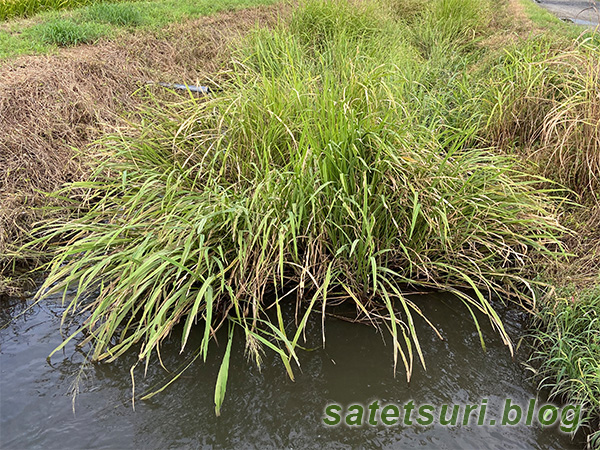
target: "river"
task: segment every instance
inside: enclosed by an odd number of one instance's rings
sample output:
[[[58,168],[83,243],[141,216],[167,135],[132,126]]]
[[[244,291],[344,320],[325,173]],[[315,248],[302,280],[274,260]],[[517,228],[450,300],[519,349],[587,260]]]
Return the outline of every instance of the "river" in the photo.
[[[130,368],[137,358],[134,352],[111,364],[81,365],[86,355],[71,345],[47,362],[46,357],[62,340],[59,332],[62,308],[58,297],[50,298],[28,310],[32,300],[11,299],[2,303],[0,318],[5,326],[0,331],[1,402],[0,443],[4,449],[30,448],[57,449],[80,448],[386,448],[487,449],[578,449],[569,436],[552,427],[544,429],[540,426],[479,426],[472,421],[467,426],[396,426],[326,427],[322,420],[325,406],[331,402],[347,405],[354,403],[368,404],[376,398],[382,403],[404,404],[412,399],[415,404],[478,403],[487,398],[489,417],[497,417],[506,398],[523,405],[538,394],[521,360],[526,356],[521,346],[513,360],[508,350],[484,323],[487,351],[482,350],[477,332],[466,311],[455,298],[433,293],[415,299],[444,336],[442,341],[422,323],[417,323],[428,369],[417,368],[408,384],[401,369],[395,378],[390,340],[371,327],[329,317],[326,321],[326,348],[321,345],[321,326],[319,317],[309,323],[306,345],[314,350],[300,352],[301,370],[296,370],[296,382],[288,378],[282,365],[269,351],[265,355],[261,371],[245,357],[242,333],[238,333],[232,351],[228,386],[221,416],[215,417],[213,401],[214,387],[226,339],[213,343],[207,363],[195,362],[176,382],[148,401],[137,400],[133,410]],[[202,326],[191,338],[190,350],[179,354],[177,331],[163,346],[161,356],[166,367],[173,372],[192,357],[194,345],[200,343]],[[136,395],[162,385],[170,376],[159,364],[150,364],[145,378],[142,369],[136,369]],[[509,332],[516,342],[523,333],[524,314],[504,308],[501,313]],[[73,412],[71,391],[78,389]],[[287,320],[292,321],[291,308],[287,308]]]

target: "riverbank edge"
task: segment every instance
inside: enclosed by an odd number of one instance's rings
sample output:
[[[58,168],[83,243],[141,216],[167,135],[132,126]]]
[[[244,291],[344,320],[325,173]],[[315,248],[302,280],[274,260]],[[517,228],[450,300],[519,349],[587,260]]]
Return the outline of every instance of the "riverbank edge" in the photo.
[[[565,296],[567,291],[561,290],[567,288],[561,288],[560,285],[563,284],[561,279],[561,283],[557,282],[554,283],[558,288],[555,295],[554,300],[549,299],[552,297],[549,297],[544,308],[550,308],[554,310],[556,305],[564,303],[566,298]],[[549,322],[547,319],[543,319],[538,326],[540,327],[540,330],[544,329],[549,330],[551,329],[552,319]],[[571,283],[576,286],[578,282],[572,280]],[[596,306],[590,306],[590,308],[594,308]],[[590,207],[595,209],[595,206]],[[591,304],[596,305],[596,302]],[[535,329],[534,332],[535,335]]]
[[[234,43],[242,38],[256,26],[271,27],[289,12],[288,3],[266,0],[254,2],[259,6],[232,9],[224,8],[204,16],[165,24],[157,29],[120,27],[119,34],[104,37],[93,43],[59,47],[46,54],[15,55],[0,60],[0,166],[4,168],[0,173],[0,296],[23,297],[33,295],[40,275],[30,273],[45,263],[48,259],[33,248],[26,252],[22,249],[34,224],[43,219],[63,217],[66,212],[63,200],[54,195],[66,183],[85,180],[93,168],[90,163],[95,153],[94,142],[106,133],[118,133],[139,122],[141,110],[157,101],[172,101],[182,93],[160,87],[157,83],[175,84],[179,83],[213,85],[217,82],[213,76],[221,71]],[[84,8],[59,12],[66,15],[83,14]],[[47,13],[25,21],[47,20]]]
[[[597,198],[583,198],[582,207],[568,209],[563,219],[576,233],[576,239],[567,239],[567,248],[575,256],[568,264],[555,268],[543,276],[553,288],[543,296],[528,329],[533,348],[529,363],[529,367],[539,388],[549,392],[550,398],[563,404],[580,404],[584,411],[585,424],[576,436],[585,440],[587,449],[600,449],[600,235],[597,231],[600,227],[600,205]],[[538,27],[554,30],[558,33],[574,38],[582,33],[583,28],[564,22],[534,0],[516,0],[529,20]]]

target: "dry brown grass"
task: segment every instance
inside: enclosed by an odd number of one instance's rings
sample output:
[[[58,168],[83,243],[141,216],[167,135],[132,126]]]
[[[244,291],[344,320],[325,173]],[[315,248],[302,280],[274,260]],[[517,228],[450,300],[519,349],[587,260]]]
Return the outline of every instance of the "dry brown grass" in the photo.
[[[600,90],[600,54],[597,47],[583,43],[571,43],[567,46],[557,45],[540,39],[539,43],[534,42],[514,47],[507,51],[508,55],[502,66],[498,67],[494,76],[495,87],[488,101],[493,107],[488,125],[489,137],[494,144],[511,152],[516,151],[538,166],[540,174],[559,183],[577,194],[577,200],[586,203],[600,203]]]
[[[118,113],[134,106],[135,102],[131,94],[135,89],[134,79],[141,74],[136,65],[120,65],[118,52],[105,52],[100,59],[96,49],[84,48],[55,56],[20,58],[0,68],[0,165],[3,169],[0,174],[0,255],[3,255],[0,270],[11,272],[15,248],[20,244],[31,223],[39,217],[38,207],[45,204],[44,191],[52,191],[66,182],[81,178],[85,172],[82,159],[75,156],[74,149],[83,147],[97,137],[108,126],[116,124]]]
[[[557,287],[573,287],[582,291],[597,285],[600,272],[600,205],[588,205],[568,214],[564,220],[565,224],[576,232],[572,235],[564,238],[564,245],[566,250],[575,256],[566,260],[556,261],[555,267],[549,267],[548,275]]]
[[[149,81],[182,82],[193,84],[204,83],[224,65],[232,41],[256,26],[268,26],[276,23],[278,16],[286,13],[286,7],[262,7],[223,13],[171,26],[157,34],[147,33],[126,35],[117,42],[102,41],[96,45],[87,45],[61,51],[58,55],[20,57],[0,65],[0,194],[0,292],[15,292],[14,285],[6,281],[18,261],[21,265],[29,262],[13,253],[41,212],[38,208],[49,201],[43,193],[54,191],[65,183],[85,176],[85,154],[75,150],[84,149],[104,132],[120,124],[127,112],[133,112],[142,100],[135,92]]]
[[[588,52],[577,51],[561,55],[552,63],[569,69],[560,88],[564,98],[560,101],[555,101],[552,108],[547,114],[541,131],[542,143],[539,156],[547,174],[557,179],[580,194],[585,201],[591,200],[600,203],[600,89],[600,65],[599,52],[597,50]]]

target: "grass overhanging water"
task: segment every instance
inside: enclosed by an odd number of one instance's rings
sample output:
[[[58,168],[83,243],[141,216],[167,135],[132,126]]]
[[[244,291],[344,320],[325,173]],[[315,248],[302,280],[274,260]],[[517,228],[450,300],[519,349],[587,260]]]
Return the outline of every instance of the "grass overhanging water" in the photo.
[[[600,281],[597,286],[580,291],[564,288],[559,294],[560,301],[549,303],[541,312],[538,319],[540,331],[533,335],[536,340],[536,350],[532,356],[533,369],[540,382],[540,387],[550,390],[552,397],[573,404],[582,405],[585,412],[583,425],[591,431],[588,437],[588,448],[598,448],[600,444],[600,426],[599,422],[600,410]]]
[[[46,227],[43,239],[64,238],[44,287],[54,291],[77,282],[79,294],[69,308],[77,311],[82,295],[101,282],[99,297],[85,307],[92,312],[85,326],[95,346],[95,360],[111,360],[141,341],[140,359],[147,359],[177,322],[186,322],[182,346],[196,317],[205,318],[204,358],[214,329],[227,321],[242,327],[251,353],[258,363],[262,344],[278,352],[291,377],[297,347],[308,313],[342,299],[355,302],[359,311],[373,320],[381,319],[393,337],[394,360],[403,364],[409,379],[415,358],[425,365],[412,319],[421,310],[403,295],[408,286],[452,291],[467,305],[477,326],[476,309],[486,315],[509,346],[511,341],[490,303],[490,294],[514,295],[527,303],[521,289],[534,283],[527,269],[535,255],[554,257],[560,230],[539,180],[527,178],[509,157],[465,144],[474,139],[472,129],[458,130],[443,123],[453,98],[435,98],[441,80],[430,79],[431,68],[452,64],[458,74],[467,61],[470,36],[483,21],[475,0],[444,0],[433,4],[420,18],[428,46],[421,49],[412,44],[419,40],[378,3],[310,2],[295,13],[289,27],[257,31],[237,55],[222,93],[211,99],[189,100],[172,120],[173,109],[144,126],[141,135],[105,143],[111,157],[102,163],[91,181],[72,187],[86,190],[86,212],[69,223]],[[265,320],[263,299],[266,291],[280,292],[291,287],[307,309],[291,335],[282,323]]]
[[[582,39],[564,55],[541,34],[497,52],[485,43],[503,23],[493,23],[486,0],[439,0],[429,3],[372,0],[353,4],[341,1],[308,1],[295,11],[291,20],[272,30],[256,30],[234,54],[214,96],[151,109],[137,130],[106,138],[99,146],[104,155],[88,182],[72,184],[63,194],[72,197],[75,219],[45,224],[34,244],[59,242],[44,289],[54,291],[77,285],[79,294],[69,306],[71,312],[90,315],[83,329],[94,350],[93,359],[108,361],[135,347],[146,364],[176,323],[183,323],[182,347],[197,320],[205,330],[199,356],[205,358],[216,330],[228,323],[231,341],[235,329],[242,331],[251,357],[260,365],[262,347],[277,352],[292,379],[304,325],[312,311],[323,315],[326,307],[344,301],[355,303],[358,315],[390,331],[394,361],[409,378],[416,359],[425,366],[412,318],[422,312],[405,294],[418,287],[454,292],[479,330],[477,318],[482,312],[510,347],[510,340],[489,300],[494,296],[511,299],[533,310],[544,267],[563,253],[560,238],[567,231],[558,223],[565,194],[556,181],[593,205],[598,191],[597,77],[598,48],[594,39]],[[304,306],[292,331],[277,313],[271,321],[264,310],[278,308],[290,293]],[[228,362],[225,355],[214,398],[218,410],[225,394]],[[99,288],[100,296],[86,300],[83,294]],[[276,295],[274,304],[263,303],[269,292]]]

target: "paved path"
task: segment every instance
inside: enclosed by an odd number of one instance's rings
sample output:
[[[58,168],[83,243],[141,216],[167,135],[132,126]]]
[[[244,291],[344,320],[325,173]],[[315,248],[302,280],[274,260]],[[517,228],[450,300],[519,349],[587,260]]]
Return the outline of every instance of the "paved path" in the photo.
[[[542,6],[562,19],[566,20],[570,20],[577,24],[587,26],[594,27],[598,26],[600,19],[600,1],[596,0],[536,0]]]

